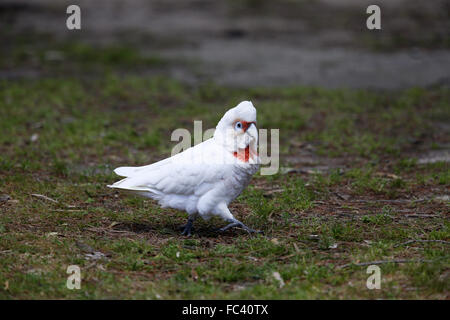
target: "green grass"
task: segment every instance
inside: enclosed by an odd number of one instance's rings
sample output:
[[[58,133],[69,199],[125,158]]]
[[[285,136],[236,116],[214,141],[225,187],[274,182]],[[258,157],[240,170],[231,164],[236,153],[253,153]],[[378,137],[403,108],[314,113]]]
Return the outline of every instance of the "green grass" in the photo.
[[[8,194],[11,200],[0,202],[0,299],[74,298],[79,299],[127,298],[174,299],[263,299],[446,298],[449,290],[449,245],[441,242],[419,242],[402,246],[409,239],[450,241],[449,203],[441,198],[449,192],[449,163],[419,164],[416,159],[422,154],[448,143],[448,136],[441,135],[434,123],[449,121],[449,90],[445,88],[416,88],[395,92],[377,92],[362,90],[331,90],[304,87],[243,89],[222,87],[211,83],[189,86],[169,78],[121,72],[123,67],[152,68],[160,64],[126,48],[105,48],[98,51],[83,45],[58,44],[65,55],[75,57],[64,75],[57,67],[45,78],[0,81],[0,194]],[[341,168],[315,172],[256,176],[251,184],[231,206],[231,211],[249,226],[264,230],[264,235],[250,236],[238,229],[218,235],[214,230],[224,225],[222,220],[197,221],[192,239],[183,237],[178,229],[186,220],[186,213],[157,207],[152,201],[110,191],[106,186],[117,179],[111,169],[121,165],[143,165],[166,157],[177,142],[170,142],[171,131],[181,127],[193,130],[193,120],[203,120],[203,129],[213,128],[224,112],[244,99],[251,99],[257,108],[259,128],[280,128],[282,166],[288,156],[302,158],[300,143],[311,146],[315,161],[324,164],[339,162]],[[366,289],[366,267],[346,264],[407,258],[411,263],[382,263],[382,290]],[[81,290],[68,290],[65,285],[68,265],[80,265],[82,277]],[[27,65],[28,60],[16,61],[17,57],[6,51],[8,66]],[[99,260],[90,260],[85,254],[95,250],[104,254]],[[281,289],[272,272],[279,272],[285,283]],[[57,204],[30,195],[39,194],[55,199]]]

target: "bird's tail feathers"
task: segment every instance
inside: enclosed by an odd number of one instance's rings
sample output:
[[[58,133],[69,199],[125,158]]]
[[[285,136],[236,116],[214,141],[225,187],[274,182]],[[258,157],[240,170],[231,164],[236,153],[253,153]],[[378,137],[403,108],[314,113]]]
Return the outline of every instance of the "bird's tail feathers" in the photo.
[[[129,191],[135,191],[150,192],[156,194],[160,194],[160,192],[159,191],[148,186],[143,186],[135,185],[135,183],[134,179],[129,178],[125,178],[111,185],[107,185],[107,187],[117,189]]]
[[[133,176],[140,167],[121,167],[114,169],[114,171],[117,175],[125,177],[129,177]]]

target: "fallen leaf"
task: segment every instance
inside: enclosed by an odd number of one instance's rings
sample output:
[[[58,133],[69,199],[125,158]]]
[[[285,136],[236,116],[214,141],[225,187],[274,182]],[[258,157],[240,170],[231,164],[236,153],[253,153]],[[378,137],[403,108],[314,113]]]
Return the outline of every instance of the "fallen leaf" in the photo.
[[[197,281],[199,276],[198,275],[196,271],[194,270],[196,269],[192,269],[191,272],[192,279],[195,281]]]
[[[376,176],[387,177],[393,179],[400,179],[401,177],[391,173],[381,172],[376,172],[375,174]]]
[[[273,244],[278,245],[279,243],[278,239],[276,238],[272,238],[271,241]]]
[[[34,143],[35,142],[38,140],[39,136],[37,133],[35,133],[30,137],[30,141]]]
[[[307,144],[307,143],[299,141],[292,141],[290,142],[292,146],[300,148],[306,146]]]
[[[209,240],[206,240],[202,241],[202,243],[205,247],[212,248],[214,245],[213,241]]]
[[[105,267],[101,264],[98,264],[97,267],[99,270],[106,271]]]
[[[112,228],[117,225],[122,224],[119,222],[112,222],[109,226],[108,228]]]
[[[78,248],[84,252],[89,253],[93,253],[94,251],[94,249],[88,245],[83,243],[79,241],[77,241],[76,244]]]
[[[4,284],[4,289],[5,291],[9,289],[9,282],[7,279]]]
[[[241,291],[245,289],[246,287],[247,286],[239,285],[233,285],[232,287],[234,292],[235,291]]]
[[[448,195],[443,195],[441,196],[437,196],[433,199],[435,200],[439,200],[445,202],[450,200],[450,196]]]
[[[48,237],[57,236],[58,234],[58,232],[50,232],[45,235]]]
[[[336,192],[337,193],[335,193],[337,197],[341,199],[346,201],[350,199],[350,195],[345,194],[341,194]]]
[[[332,244],[327,248],[331,249],[335,249],[339,246],[338,245],[337,243],[334,243]]]
[[[269,198],[273,196],[273,194],[277,193],[281,193],[284,192],[284,189],[273,189],[268,191],[263,194],[264,197],[268,197]]]
[[[37,268],[33,269],[35,268],[31,269],[30,269],[25,272],[28,274],[30,274],[39,276],[43,274],[44,272],[44,270]]]
[[[279,288],[281,288],[285,285],[284,281],[281,276],[279,272],[275,271],[274,271],[272,275],[273,275],[273,276],[279,283]]]
[[[106,258],[106,255],[104,253],[97,251],[96,252],[90,253],[86,253],[85,256],[87,259],[88,260],[98,260],[104,258]]]

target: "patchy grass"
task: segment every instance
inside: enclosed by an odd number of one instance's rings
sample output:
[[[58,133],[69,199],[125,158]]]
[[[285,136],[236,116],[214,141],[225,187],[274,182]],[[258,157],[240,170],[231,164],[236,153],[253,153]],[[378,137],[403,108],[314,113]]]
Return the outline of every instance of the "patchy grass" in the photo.
[[[448,298],[450,225],[448,217],[449,166],[447,162],[424,163],[417,160],[431,150],[446,149],[450,136],[437,125],[449,121],[449,90],[445,88],[414,88],[400,92],[374,92],[362,90],[332,90],[298,87],[274,89],[260,88],[240,89],[208,84],[191,87],[168,78],[117,72],[116,66],[153,66],[153,62],[138,56],[130,49],[112,48],[94,51],[84,46],[74,45],[63,50],[65,56],[77,57],[64,76],[0,82],[0,195],[0,209],[0,299],[71,298],[229,299],[406,298]],[[170,141],[171,132],[180,126],[193,130],[193,120],[203,120],[203,130],[214,127],[224,111],[244,99],[251,99],[257,107],[259,128],[280,128],[282,164],[292,166],[296,170],[271,176],[256,176],[253,182],[230,207],[237,217],[249,225],[263,230],[265,235],[251,236],[237,229],[218,235],[214,230],[224,225],[224,221],[196,222],[193,238],[182,237],[178,228],[186,219],[186,213],[158,208],[152,201],[116,193],[105,186],[118,178],[111,172],[115,166],[146,164],[168,156],[175,143]],[[366,289],[366,267],[357,264],[381,260],[382,290]],[[66,285],[68,265],[80,265],[82,277],[81,290],[67,290]],[[98,65],[103,73],[94,77],[78,76]],[[278,271],[286,284],[281,288],[273,275]],[[8,56],[7,65],[15,68],[15,56]],[[45,200],[31,194],[44,195],[56,201]],[[404,243],[411,239],[434,241]],[[409,263],[395,263],[399,258]]]

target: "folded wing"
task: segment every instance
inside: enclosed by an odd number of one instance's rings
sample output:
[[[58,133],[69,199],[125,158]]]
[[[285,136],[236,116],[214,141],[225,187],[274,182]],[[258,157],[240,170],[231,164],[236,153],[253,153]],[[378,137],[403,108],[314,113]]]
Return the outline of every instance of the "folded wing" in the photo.
[[[211,188],[214,184],[219,182],[226,176],[228,167],[219,164],[215,159],[220,151],[218,146],[210,139],[187,150],[174,156],[147,166],[137,167],[121,167],[114,170],[118,175],[127,177],[119,181],[108,187],[141,192],[150,192],[156,196],[160,195],[175,194],[183,195],[202,194]]]

